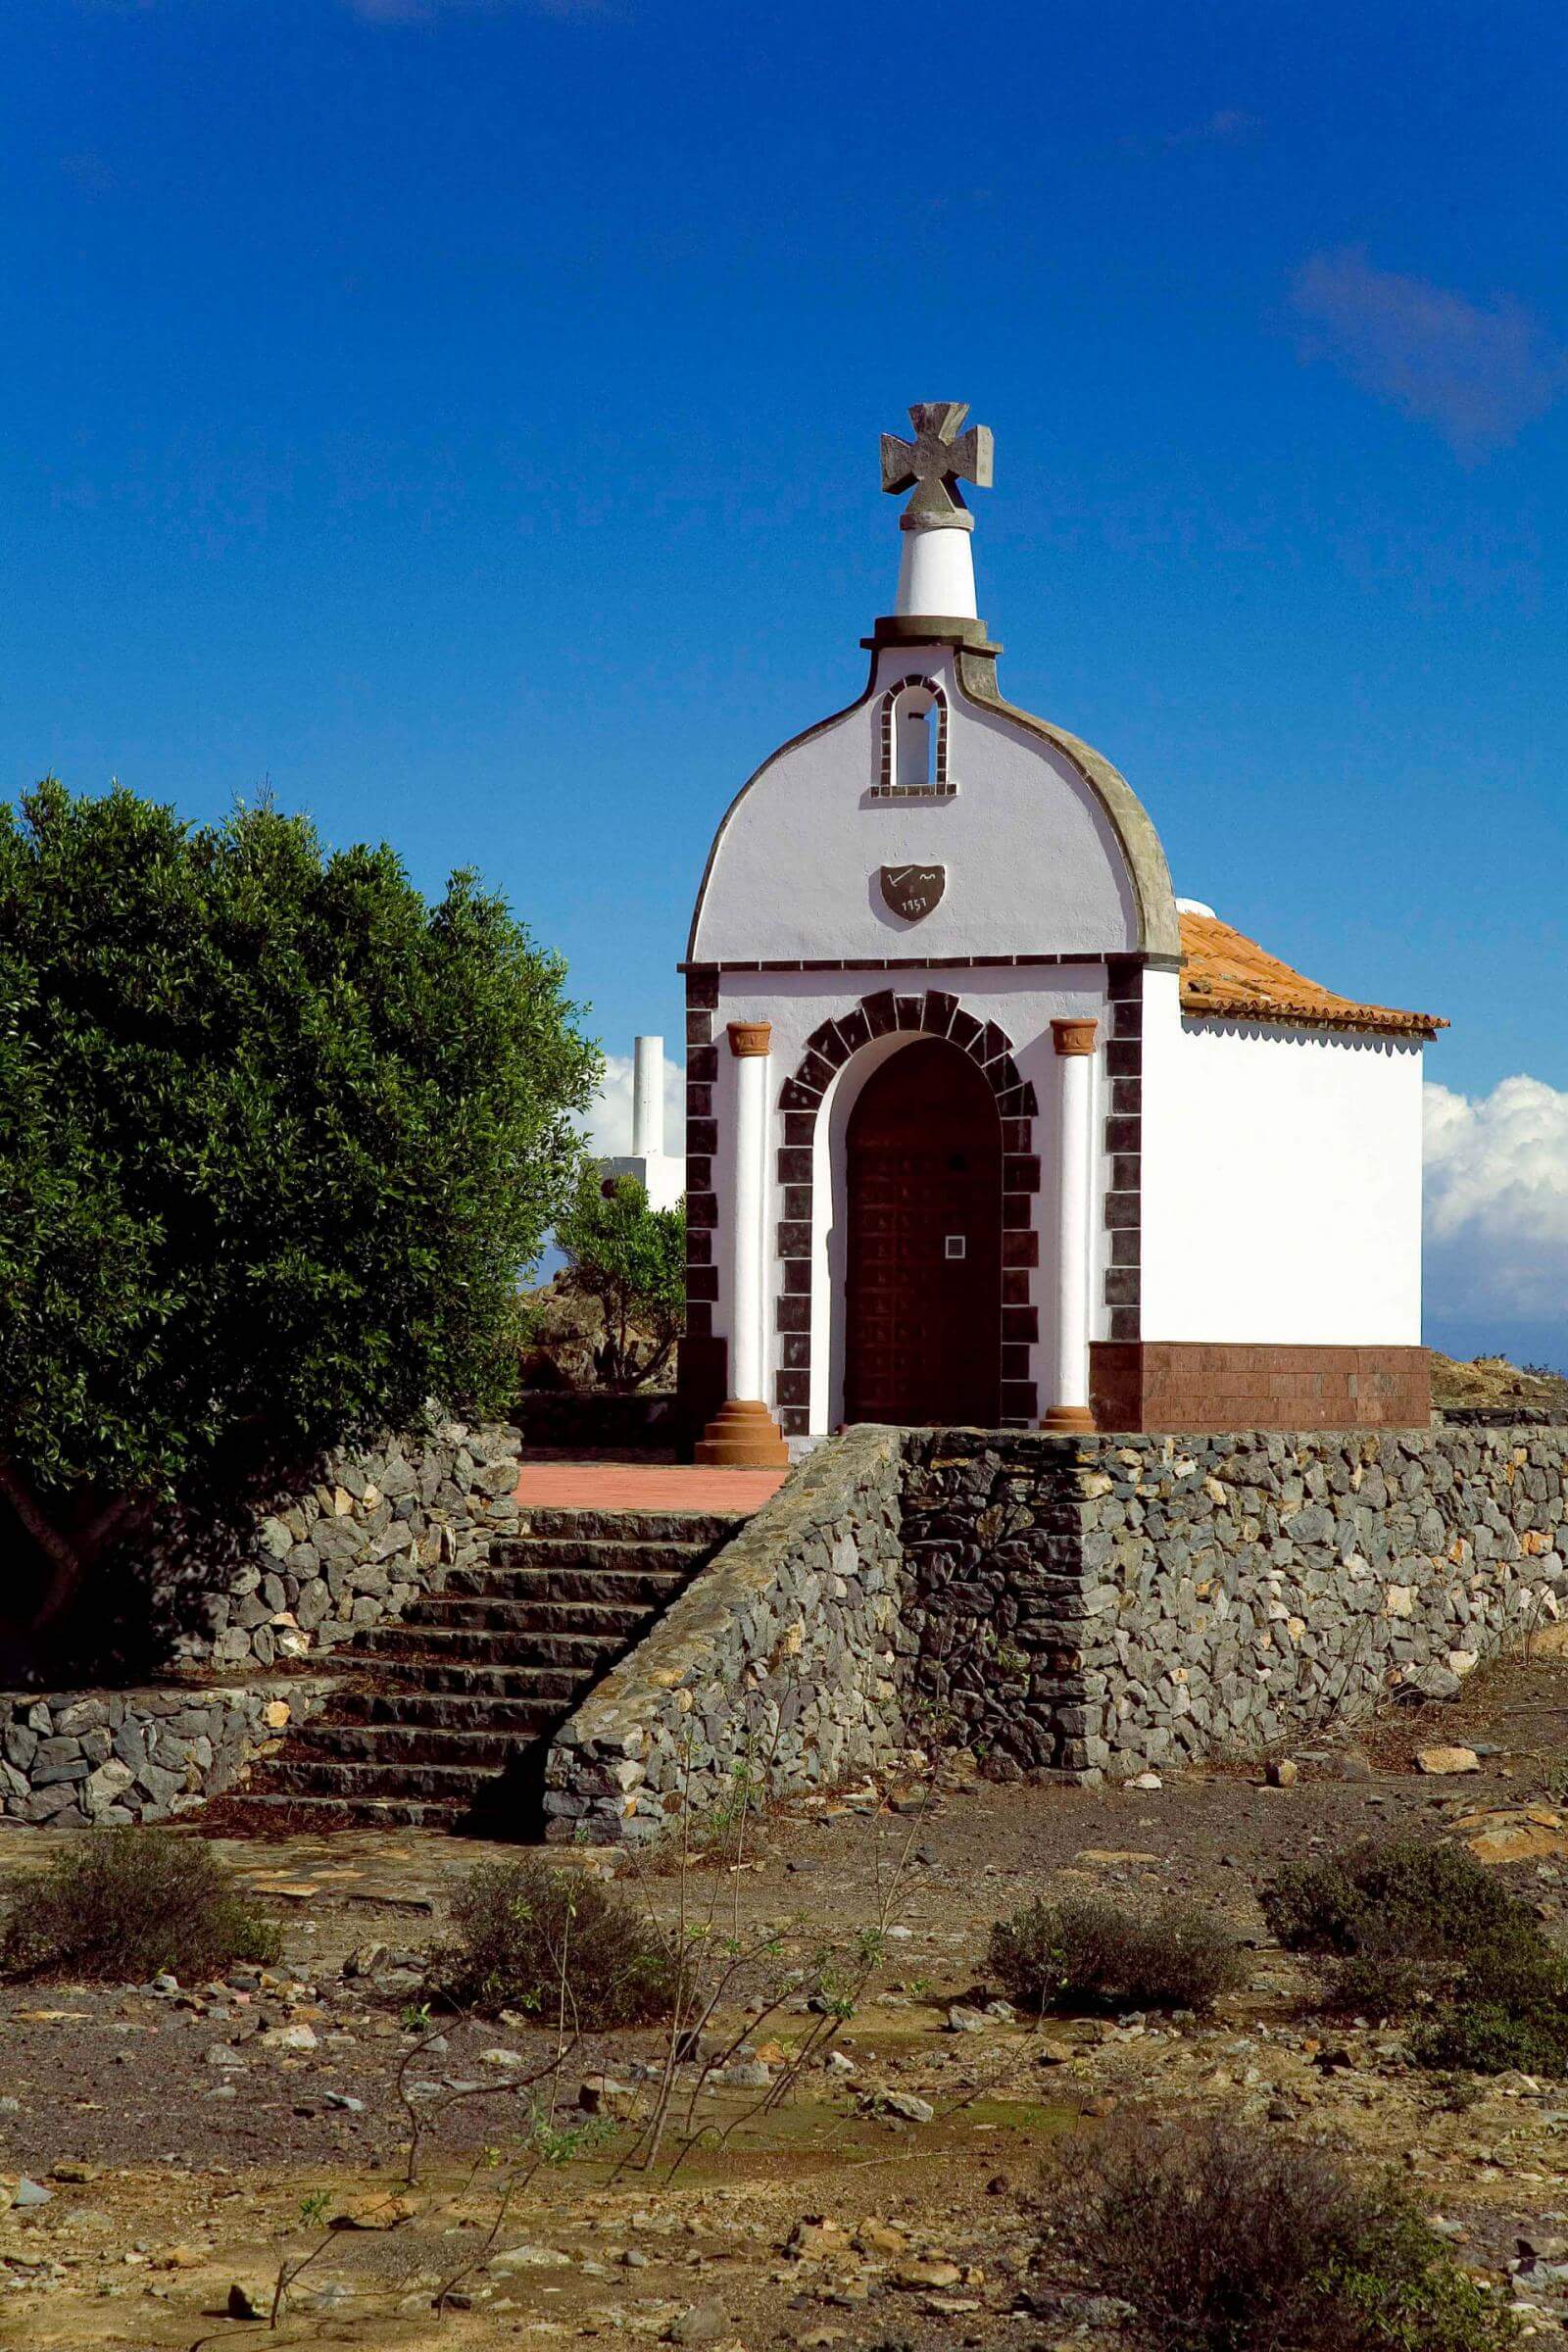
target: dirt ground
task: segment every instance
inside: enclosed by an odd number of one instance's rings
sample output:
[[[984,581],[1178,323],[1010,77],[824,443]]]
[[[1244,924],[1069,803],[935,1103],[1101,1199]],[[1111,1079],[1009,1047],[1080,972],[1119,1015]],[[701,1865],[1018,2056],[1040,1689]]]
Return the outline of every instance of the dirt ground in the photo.
[[[1364,1832],[1419,1829],[1462,1839],[1562,1930],[1568,1850],[1568,1662],[1490,1669],[1454,1704],[1388,1717],[1351,1746],[1297,1751],[1295,1782],[1271,1787],[1255,1765],[1168,1778],[1157,1788],[1050,1792],[954,1778],[794,1806],[749,1833],[744,1863],[648,1873],[598,1855],[567,1855],[562,1868],[610,1870],[636,1898],[748,1943],[772,1927],[785,1963],[884,1920],[887,1936],[867,1995],[787,2102],[767,2112],[765,2091],[820,2018],[797,1998],[749,2026],[743,1983],[722,2022],[750,2039],[714,2089],[678,2100],[655,2170],[626,2169],[624,2107],[648,2104],[663,2054],[655,2030],[597,2036],[569,2048],[556,2082],[561,2158],[510,2192],[525,2078],[555,2062],[557,2030],[526,2018],[412,2025],[420,1950],[440,1933],[454,1884],[492,1848],[420,1833],[221,1840],[221,1851],[284,1918],[284,1959],[211,1987],[31,1985],[0,1994],[0,2173],[48,2190],[47,2201],[0,2215],[0,2352],[267,2344],[464,2347],[635,2336],[681,2344],[852,2352],[970,2346],[1028,2352],[1121,2342],[1116,2310],[1062,2291],[1037,2264],[1049,2160],[1115,2118],[1152,2121],[1213,2105],[1328,2138],[1359,2166],[1396,2165],[1467,2264],[1516,2306],[1537,2341],[1559,2341],[1563,2287],[1507,2270],[1519,2237],[1568,2241],[1568,2084],[1511,2076],[1456,2083],[1405,2066],[1396,2032],[1325,2028],[1306,2007],[1306,1979],[1266,1937],[1253,1890],[1277,1863]],[[1180,1888],[1222,1913],[1249,1948],[1251,1983],[1205,2022],[1049,2020],[1044,2030],[985,2013],[989,1926],[1032,1894],[1092,1888],[1139,1900]],[[0,1893],[8,1897],[65,1838],[0,1831]],[[1476,1748],[1480,1770],[1432,1778],[1414,1760],[1431,1743]],[[273,2329],[265,2317],[279,2265],[318,2249]],[[599,2092],[605,2120],[581,2124],[580,2086],[600,2073],[625,2088]],[[416,2181],[406,2183],[412,2113],[421,2118]],[[954,2031],[953,2003],[981,2014]]]

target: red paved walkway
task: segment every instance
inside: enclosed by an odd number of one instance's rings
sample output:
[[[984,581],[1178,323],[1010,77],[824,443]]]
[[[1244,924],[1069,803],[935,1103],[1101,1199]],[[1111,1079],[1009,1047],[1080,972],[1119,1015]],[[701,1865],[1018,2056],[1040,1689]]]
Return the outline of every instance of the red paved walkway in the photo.
[[[770,1497],[783,1482],[783,1471],[717,1469],[672,1464],[552,1460],[523,1464],[515,1497],[520,1505],[610,1510],[753,1512]]]

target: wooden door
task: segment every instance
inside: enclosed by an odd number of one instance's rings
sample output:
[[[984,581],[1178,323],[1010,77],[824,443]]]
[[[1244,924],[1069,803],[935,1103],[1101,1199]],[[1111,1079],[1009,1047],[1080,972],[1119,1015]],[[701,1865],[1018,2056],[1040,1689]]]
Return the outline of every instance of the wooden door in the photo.
[[[898,1051],[867,1081],[850,1116],[847,1140],[847,1252],[846,1420],[904,1424],[996,1424],[1000,1409],[1002,1153],[1000,1124],[991,1091],[975,1065],[955,1047],[938,1040],[919,1040]]]

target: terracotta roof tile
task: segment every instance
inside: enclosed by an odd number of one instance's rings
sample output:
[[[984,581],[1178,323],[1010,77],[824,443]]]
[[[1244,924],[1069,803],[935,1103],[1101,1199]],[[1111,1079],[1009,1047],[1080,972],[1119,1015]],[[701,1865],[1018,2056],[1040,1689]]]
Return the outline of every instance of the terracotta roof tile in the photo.
[[[1181,975],[1181,1004],[1184,1015],[1258,1021],[1428,1038],[1449,1024],[1436,1015],[1362,1004],[1329,991],[1303,976],[1215,916],[1184,910],[1179,915],[1184,963]]]

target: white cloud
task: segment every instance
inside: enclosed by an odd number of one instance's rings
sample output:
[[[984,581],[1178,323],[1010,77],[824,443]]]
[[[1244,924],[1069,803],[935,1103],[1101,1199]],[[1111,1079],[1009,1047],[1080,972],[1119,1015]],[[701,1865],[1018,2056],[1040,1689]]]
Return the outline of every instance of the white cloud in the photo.
[[[607,1054],[602,1086],[597,1101],[577,1123],[597,1156],[629,1155],[632,1148],[632,1102],[633,1057]],[[685,1085],[683,1064],[665,1059],[665,1124],[664,1145],[666,1152],[679,1156],[684,1151]]]
[[[1438,1315],[1516,1317],[1538,1326],[1568,1323],[1568,1094],[1526,1075],[1505,1078],[1489,1095],[1471,1099],[1433,1083],[1424,1089],[1426,1182],[1427,1285],[1431,1309]]]
[[[1408,416],[1434,425],[1461,457],[1476,457],[1507,441],[1549,408],[1568,386],[1568,353],[1553,343],[1532,314],[1507,296],[1489,309],[1426,280],[1375,269],[1361,248],[1312,255],[1297,273],[1292,294],[1296,310],[1311,324],[1302,357],[1326,357],[1361,387],[1391,401]]]

